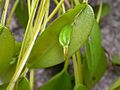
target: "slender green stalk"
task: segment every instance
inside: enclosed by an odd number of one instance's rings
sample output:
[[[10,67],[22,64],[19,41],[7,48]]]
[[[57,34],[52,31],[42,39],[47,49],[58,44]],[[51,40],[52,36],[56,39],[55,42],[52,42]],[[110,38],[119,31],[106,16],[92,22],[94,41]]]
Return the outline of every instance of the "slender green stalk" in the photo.
[[[101,1],[99,7],[98,13],[97,15],[97,19],[96,19],[98,23],[99,21],[101,16],[103,3],[102,4],[102,0]]]
[[[34,69],[30,69],[30,90],[34,90]],[[30,0],[27,0],[28,4],[28,9],[29,17],[30,17],[31,12],[33,9],[33,4],[34,6],[33,0],[31,5]],[[33,27],[32,26],[32,28],[33,28]]]
[[[46,4],[49,1],[43,0],[41,1],[41,4],[39,9],[38,12],[40,12],[40,13],[38,13],[37,18],[36,18],[35,22],[36,23],[34,27],[33,30],[38,30],[36,32],[39,33],[40,30],[41,30],[41,24],[42,24],[43,17],[45,13],[45,10],[47,6],[47,4]],[[33,34],[32,34],[34,36],[36,33],[32,32]],[[43,5],[45,6],[45,8],[43,8]],[[40,22],[38,23],[38,22]],[[45,5],[44,4],[45,4]],[[37,37],[37,36],[36,36]]]
[[[40,0],[35,0],[34,6],[32,11],[31,11],[30,15],[27,26],[24,38],[21,48],[20,53],[18,60],[17,67],[19,63],[22,58],[25,51],[26,51],[28,47],[27,46],[29,45],[31,33],[31,29],[33,26],[33,22],[35,14],[39,1]]]
[[[74,6],[74,0],[70,0],[72,1],[70,2],[71,4],[72,9]]]
[[[63,48],[64,57],[65,63],[63,71],[64,69],[66,73],[68,68],[69,63],[68,52],[68,47],[66,46],[64,47]]]
[[[62,9],[61,7],[59,11],[58,9],[58,16],[60,16],[60,15],[65,13],[66,11],[65,10],[65,6],[63,2],[62,7]],[[56,4],[57,6],[59,4],[58,0],[54,0],[54,1]],[[62,12],[62,13],[61,14],[61,12]]]
[[[59,2],[56,0],[54,0],[55,4],[57,5]]]
[[[40,18],[40,13],[38,13],[36,17],[35,22],[36,23],[34,27],[35,28],[40,24],[38,22],[40,21],[39,16]],[[44,2],[44,0],[41,0],[40,6],[38,10],[38,12],[41,12],[42,6],[42,5]]]
[[[22,53],[20,55],[18,60],[20,61],[18,62],[16,70],[7,88],[7,90],[12,90],[13,89],[15,84],[19,77],[27,61],[29,55],[31,51],[35,41],[39,32],[39,27],[42,25],[38,26],[38,28],[32,30],[35,30],[33,36],[32,34],[32,38],[30,38],[29,43],[27,47],[24,52],[23,54],[23,51],[23,50],[26,45],[26,43],[23,43],[27,41],[25,40],[30,37],[27,36],[29,36],[29,32],[28,32],[30,27],[31,27],[33,20],[37,5],[38,5],[39,0],[36,0],[35,2],[34,9],[33,9],[29,19],[28,24],[26,30],[25,36],[23,42],[21,52],[22,50]],[[42,19],[44,15],[43,10],[44,12],[45,7],[45,3],[44,1],[44,3],[42,9],[41,13],[40,11],[41,15],[39,19],[41,20],[42,23]],[[45,0],[44,0],[45,1],[47,1]]]
[[[48,0],[46,8],[45,15],[43,23],[41,27],[41,33],[44,31],[47,24],[47,20],[49,13],[50,1],[51,0]]]
[[[30,90],[34,90],[34,69],[31,69],[30,72]]]
[[[83,75],[81,74],[83,74],[82,70],[83,70],[82,66],[81,55],[80,51],[77,51],[76,54],[78,67],[79,79],[79,80],[82,85],[83,81]]]
[[[9,2],[9,0],[6,0],[5,3],[2,15],[1,22],[2,25],[5,25],[6,17],[7,17],[7,13]]]
[[[21,74],[20,78],[21,77],[27,76],[26,75],[29,69],[26,67],[25,68]]]
[[[88,0],[83,0],[83,3],[88,3]]]
[[[63,4],[64,0],[60,0],[60,2],[59,3],[50,15],[47,20],[47,22],[54,16],[61,6]]]
[[[78,66],[76,59],[75,53],[72,57],[73,61],[74,73],[75,79],[75,83],[77,86],[80,82],[79,79]]]
[[[65,10],[65,6],[63,2],[62,7],[63,15],[66,11]]]
[[[10,23],[14,13],[17,6],[19,2],[19,0],[16,0],[13,6],[9,16],[8,17],[6,24],[6,26],[9,26]]]
[[[28,11],[30,17],[31,8],[31,4],[30,0],[27,0],[28,6]]]
[[[31,5],[31,11],[33,8],[34,4],[34,0],[32,0]]]
[[[75,5],[79,5],[80,4],[79,0],[74,0],[75,4]]]

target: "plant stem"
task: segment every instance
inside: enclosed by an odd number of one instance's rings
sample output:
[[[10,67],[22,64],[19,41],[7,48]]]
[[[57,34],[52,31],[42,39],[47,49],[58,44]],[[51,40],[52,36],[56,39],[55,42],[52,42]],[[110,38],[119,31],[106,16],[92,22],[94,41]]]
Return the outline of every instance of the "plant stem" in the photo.
[[[47,24],[47,20],[49,13],[50,1],[51,0],[48,0],[46,8],[45,15],[43,23],[41,27],[41,33],[44,31]]]
[[[27,47],[29,44],[30,40],[31,32],[32,29],[31,29],[33,25],[33,22],[35,14],[39,1],[40,0],[35,0],[34,3],[35,1],[33,9],[30,14],[30,15],[27,26],[24,38],[21,48],[20,54],[18,60],[17,67],[24,53],[28,47]],[[30,35],[28,35],[29,33]]]
[[[78,71],[79,73],[78,68],[78,64],[77,63],[75,53],[72,57],[73,61],[74,72],[75,80],[75,84],[78,85],[80,81],[79,80],[79,75]]]
[[[83,79],[82,72],[83,74],[82,70],[83,70],[82,66],[81,55],[80,51],[77,51],[76,54],[78,67],[79,79],[80,83],[83,84]]]
[[[68,68],[69,63],[68,52],[68,46],[64,46],[66,47],[63,47],[64,58],[65,62],[64,68],[63,71],[64,69],[66,73]]]
[[[19,2],[19,0],[16,0],[13,6],[9,16],[8,17],[6,24],[7,28],[8,27],[12,18],[16,8]]]
[[[72,0],[71,0],[70,4],[71,2],[71,6],[73,9],[74,5],[74,1]]]
[[[34,90],[34,69],[30,69],[30,90]],[[30,17],[31,12],[33,9],[33,4],[34,6],[33,0],[31,5],[30,0],[27,0],[28,4],[28,9],[29,17]],[[33,27],[32,26],[32,28],[33,28]]]
[[[34,2],[34,0],[32,0],[31,6],[33,6],[30,8],[33,8]]]
[[[75,5],[79,5],[80,4],[79,0],[74,0],[75,4]]]
[[[26,75],[29,69],[26,67],[25,68],[21,74],[20,78],[21,77],[27,76]]]
[[[31,69],[30,72],[30,90],[34,90],[34,69]]]
[[[57,5],[59,2],[56,0],[54,0],[55,4]]]
[[[63,14],[66,12],[64,3],[63,2],[62,7]]]
[[[83,3],[88,3],[88,0],[83,0]]]
[[[6,17],[7,17],[7,13],[9,2],[9,0],[6,0],[5,3],[2,15],[1,22],[2,25],[5,25]]]
[[[102,4],[102,0],[101,1],[99,7],[98,13],[97,15],[97,19],[96,19],[98,23],[99,21],[101,16],[103,3]]]
[[[31,4],[30,0],[27,0],[28,6],[28,11],[30,17],[31,8]]]
[[[27,61],[29,55],[31,51],[35,41],[39,32],[39,27],[41,26],[42,19],[44,15],[44,12],[43,14],[45,7],[45,1],[47,0],[44,0],[43,6],[41,12],[40,11],[41,14],[39,19],[41,20],[41,21],[36,23],[40,23],[40,26],[38,26],[38,28],[32,30],[35,30],[32,36],[32,38],[30,38],[30,40],[26,50],[25,50],[23,54],[23,50],[26,45],[25,41],[27,40],[25,39],[29,38],[28,35],[29,37],[29,32],[28,32],[30,27],[32,27],[29,25],[32,25],[32,22],[34,18],[34,14],[36,10],[39,0],[36,0],[35,2],[34,9],[33,9],[29,19],[26,31],[22,46],[22,53],[20,55],[18,60],[19,60],[16,70],[7,88],[7,90],[12,90],[13,89],[15,84],[19,77]]]
[[[63,4],[64,0],[60,0],[60,2],[59,3],[50,15],[47,20],[47,22],[54,16],[61,6]]]

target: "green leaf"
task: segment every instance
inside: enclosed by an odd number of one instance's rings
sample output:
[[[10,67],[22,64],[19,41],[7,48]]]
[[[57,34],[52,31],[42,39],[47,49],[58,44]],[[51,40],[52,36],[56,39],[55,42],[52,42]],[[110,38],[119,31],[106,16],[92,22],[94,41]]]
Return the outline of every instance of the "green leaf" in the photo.
[[[110,11],[110,5],[107,3],[103,3],[102,12],[101,13],[101,17],[104,17],[108,15]],[[99,5],[94,7],[93,8],[96,16],[97,18],[97,14],[99,9]]]
[[[104,50],[103,50],[101,42],[101,33],[99,27],[99,26],[95,20],[94,25],[89,37],[88,42],[86,42],[86,64],[84,64],[84,68],[85,68],[84,72],[85,80],[86,85],[90,88],[98,82],[99,80],[103,75],[107,67],[107,61]]]
[[[12,77],[15,71],[16,67],[16,63],[12,63],[11,63],[7,69],[2,73],[0,77],[1,79],[4,83],[8,83]],[[15,62],[14,59],[14,57],[11,61],[11,62],[14,61]],[[16,59],[16,61],[17,61],[17,60]]]
[[[21,77],[23,78],[18,79],[18,81],[17,81],[15,86],[14,89],[15,90],[30,90],[30,84],[26,77]],[[6,89],[8,85],[8,83],[6,84],[7,83],[3,84],[0,86],[0,90],[6,90]]]
[[[110,86],[109,90],[119,90],[120,88],[120,78],[118,78],[114,83],[114,84]]]
[[[26,0],[20,0],[16,8],[16,11],[15,11],[18,21],[21,25],[23,28],[27,28],[26,27],[28,20],[28,9],[27,5]]]
[[[71,80],[69,74],[66,72],[63,71],[61,72],[55,76],[45,84],[40,88],[38,89],[41,90],[72,90],[72,86],[71,88],[72,84],[71,86]]]
[[[0,76],[4,74],[9,67],[10,65],[10,63],[12,59],[14,52],[15,45],[15,41],[13,36],[9,29],[1,25],[0,26]]]
[[[63,52],[62,46],[60,45],[59,40],[59,35],[62,28],[66,25],[74,24],[73,25],[73,30],[72,34],[71,41],[69,48],[69,57],[71,57],[73,53],[79,49],[83,44],[86,40],[87,39],[93,24],[94,16],[92,8],[88,5],[84,4],[81,4],[79,5],[73,9],[64,14],[53,22],[53,23],[49,25],[47,29],[43,32],[41,36],[39,36],[31,52],[27,65],[31,68],[44,68],[56,65],[62,63],[64,61]]]
[[[21,43],[16,41],[15,44],[15,48],[13,56],[11,59],[9,67],[2,73],[0,77],[4,83],[8,83],[13,75],[15,71],[18,57],[21,45]]]
[[[17,82],[15,87],[14,90],[30,90],[30,84],[26,77],[21,77],[23,78],[20,78]]]
[[[87,87],[81,84],[77,85],[76,84],[73,90],[89,90],[86,88]]]
[[[118,65],[120,65],[120,56],[116,54],[114,55],[113,55],[112,59],[112,63]]]
[[[14,55],[15,57],[18,56],[21,48],[21,44],[23,43],[16,41],[15,42],[15,50]]]

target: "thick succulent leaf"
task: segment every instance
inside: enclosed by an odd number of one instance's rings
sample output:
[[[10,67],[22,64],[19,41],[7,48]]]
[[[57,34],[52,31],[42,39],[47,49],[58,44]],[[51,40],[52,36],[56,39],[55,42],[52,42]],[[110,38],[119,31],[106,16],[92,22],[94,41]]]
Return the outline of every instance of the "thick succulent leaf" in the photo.
[[[1,79],[4,83],[8,83],[13,75],[15,71],[16,67],[16,65],[18,57],[19,51],[20,51],[21,43],[16,41],[15,44],[15,48],[13,56],[11,59],[9,67],[2,73],[0,77],[1,77]]]
[[[80,85],[75,85],[74,89],[72,90],[88,90],[86,86],[79,84]]]
[[[116,54],[114,55],[113,55],[112,59],[112,63],[118,65],[120,65],[120,56]]]
[[[14,89],[15,90],[30,90],[30,84],[26,77],[21,77],[23,78],[20,78],[19,82],[18,80],[16,85]]]
[[[43,35],[39,36],[31,52],[28,62],[28,67],[33,68],[43,68],[53,66],[62,63],[64,61],[63,58],[63,52],[62,47],[59,42],[59,35],[62,28],[66,25],[74,24],[73,25],[73,31],[71,39],[71,42],[69,48],[69,57],[82,46],[82,45],[86,40],[89,34],[93,24],[94,16],[92,8],[89,5],[81,4],[79,5],[73,9],[69,11],[57,19],[51,24],[48,27],[42,34]]]
[[[119,90],[120,88],[120,78],[118,78],[113,85],[110,86],[109,90]]]
[[[87,43],[86,44],[86,64],[84,64],[84,66],[86,69],[84,70],[85,78],[85,82],[90,89],[103,75],[106,69],[107,65],[107,61],[104,50],[103,49],[101,43],[101,35],[100,31],[99,26],[95,20],[95,22],[93,28],[90,35]]]
[[[0,76],[3,75],[4,71],[5,73],[8,68],[9,68],[11,60],[12,60],[12,57],[14,53],[15,41],[13,36],[9,29],[1,25],[0,26]]]
[[[28,9],[27,5],[26,0],[20,0],[16,8],[16,11],[15,11],[18,21],[21,25],[23,28],[27,28],[26,27],[28,20]]]
[[[90,33],[93,26],[94,20],[94,14],[92,8],[88,5],[83,12],[80,13],[75,19],[73,27],[72,35],[71,42],[69,48],[69,56],[72,56],[73,52],[74,53],[84,44],[88,37]]]
[[[110,11],[110,5],[107,3],[103,3],[102,11],[101,16],[102,17],[104,17],[108,15]],[[93,7],[96,17],[99,9],[99,5],[94,7]]]
[[[16,65],[16,63],[11,63],[7,69],[2,73],[0,77],[1,79],[4,83],[8,83],[12,77],[15,71]],[[13,58],[12,57],[12,61],[16,60],[14,61],[18,61]]]
[[[45,84],[40,88],[38,89],[41,90],[72,90],[71,79],[68,73],[65,72],[63,71],[61,72],[55,76]]]
[[[101,53],[102,49],[101,42],[101,33],[98,25],[96,21],[95,21],[94,25],[90,34],[89,39],[88,37],[88,42],[86,44],[86,48],[87,52],[85,53],[88,55],[86,55],[88,62],[88,69],[92,71],[93,74],[95,70],[93,69],[97,69],[94,67],[97,67],[99,63],[99,58],[101,58]]]

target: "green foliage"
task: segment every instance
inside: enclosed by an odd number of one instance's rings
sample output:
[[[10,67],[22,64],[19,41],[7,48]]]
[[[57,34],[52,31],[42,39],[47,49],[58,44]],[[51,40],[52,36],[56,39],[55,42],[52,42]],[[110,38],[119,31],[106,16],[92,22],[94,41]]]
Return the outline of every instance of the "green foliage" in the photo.
[[[86,86],[81,84],[77,85],[76,85],[73,90],[88,90]]]
[[[71,83],[71,79],[68,73],[63,71],[60,72],[60,73],[55,76],[45,84],[38,90],[72,90],[72,88],[71,85],[72,87]]]
[[[0,26],[0,76],[4,76],[6,72],[6,70],[10,67],[10,63],[12,60],[13,55],[14,53],[15,45],[15,41],[13,36],[9,29],[1,25]]]
[[[101,17],[104,17],[108,15],[110,11],[110,5],[107,3],[103,3],[102,12],[101,13]],[[99,9],[99,5],[94,7],[93,8],[96,16],[97,18],[97,14]]]
[[[30,84],[26,77],[21,77],[23,78],[20,78],[17,82],[16,86],[15,86],[14,90],[30,90]]]
[[[72,27],[69,25],[65,25],[67,26],[63,27],[61,31],[59,36],[59,40],[60,44],[64,47],[64,46],[68,46],[70,43],[72,31]]]
[[[100,31],[99,26],[96,21],[94,21],[94,25],[91,32],[87,43],[86,44],[86,64],[84,64],[85,69],[84,71],[85,77],[84,79],[86,84],[90,89],[95,83],[96,85],[96,83],[103,75],[106,69],[107,65],[107,61],[104,50],[103,49],[101,45],[101,35]]]
[[[63,53],[61,45],[59,43],[59,37],[58,37],[61,30],[66,24],[68,25],[73,23],[73,30],[71,39],[71,43],[69,49],[69,57],[83,45],[87,38],[91,30],[93,24],[94,16],[92,9],[89,5],[81,4],[79,5],[73,9],[64,14],[60,17],[56,19],[53,23],[48,26],[48,27],[37,40],[31,52],[28,62],[28,67],[33,68],[43,68],[53,66],[61,63],[62,62],[63,62]]]
[[[7,12],[9,4],[9,0],[6,0],[5,3],[0,26],[0,78],[4,83],[0,86],[0,90],[32,90],[34,87],[34,69],[39,68],[46,68],[54,66],[59,64],[65,62],[63,70],[43,85],[39,90],[91,90],[92,88],[100,79],[103,76],[107,66],[107,63],[105,53],[101,43],[101,34],[99,26],[95,19],[94,13],[92,7],[88,4],[87,0],[84,0],[85,3],[80,4],[79,0],[71,1],[70,5],[76,8],[71,9],[66,12],[67,6],[63,4],[65,0],[60,0],[60,2],[56,1],[57,6],[50,15],[45,15],[49,13],[50,0],[28,0],[26,3],[26,0],[20,0],[18,4],[17,0],[13,7],[9,20],[6,21]],[[13,36],[9,29],[6,27],[5,23],[9,24],[14,11],[16,7],[16,15],[19,22],[23,28],[27,27],[24,38],[23,43],[15,41]],[[101,9],[99,9],[99,14],[97,15],[98,11],[98,6],[95,7],[95,14],[99,22],[100,13],[101,17],[105,16],[109,13],[110,7],[108,4],[103,4],[102,15],[101,13]],[[72,57],[73,61],[74,75],[75,80],[72,81],[70,76],[67,71],[69,63],[69,59]],[[49,25],[48,21],[58,12],[65,12],[61,15],[58,14],[58,18],[57,18]],[[110,88],[110,90],[118,89],[120,85],[119,78]],[[85,45],[85,53],[81,52],[80,48]],[[112,63],[119,64],[119,58],[115,59],[116,60]],[[30,70],[30,76],[28,79],[26,75]],[[44,32],[45,25],[47,27]],[[29,11],[29,17],[28,14],[28,9]],[[43,30],[39,33],[39,32],[40,30]],[[82,54],[84,56],[82,59]],[[21,46],[22,43],[22,48]]]
[[[30,90],[30,86],[29,82],[26,77],[21,77],[17,82],[13,90]],[[7,84],[3,84],[0,86],[0,90],[6,90],[6,88],[8,84],[7,82]]]
[[[16,8],[16,15],[19,22],[24,29],[26,28],[28,20],[28,10],[26,0],[20,0]]]

